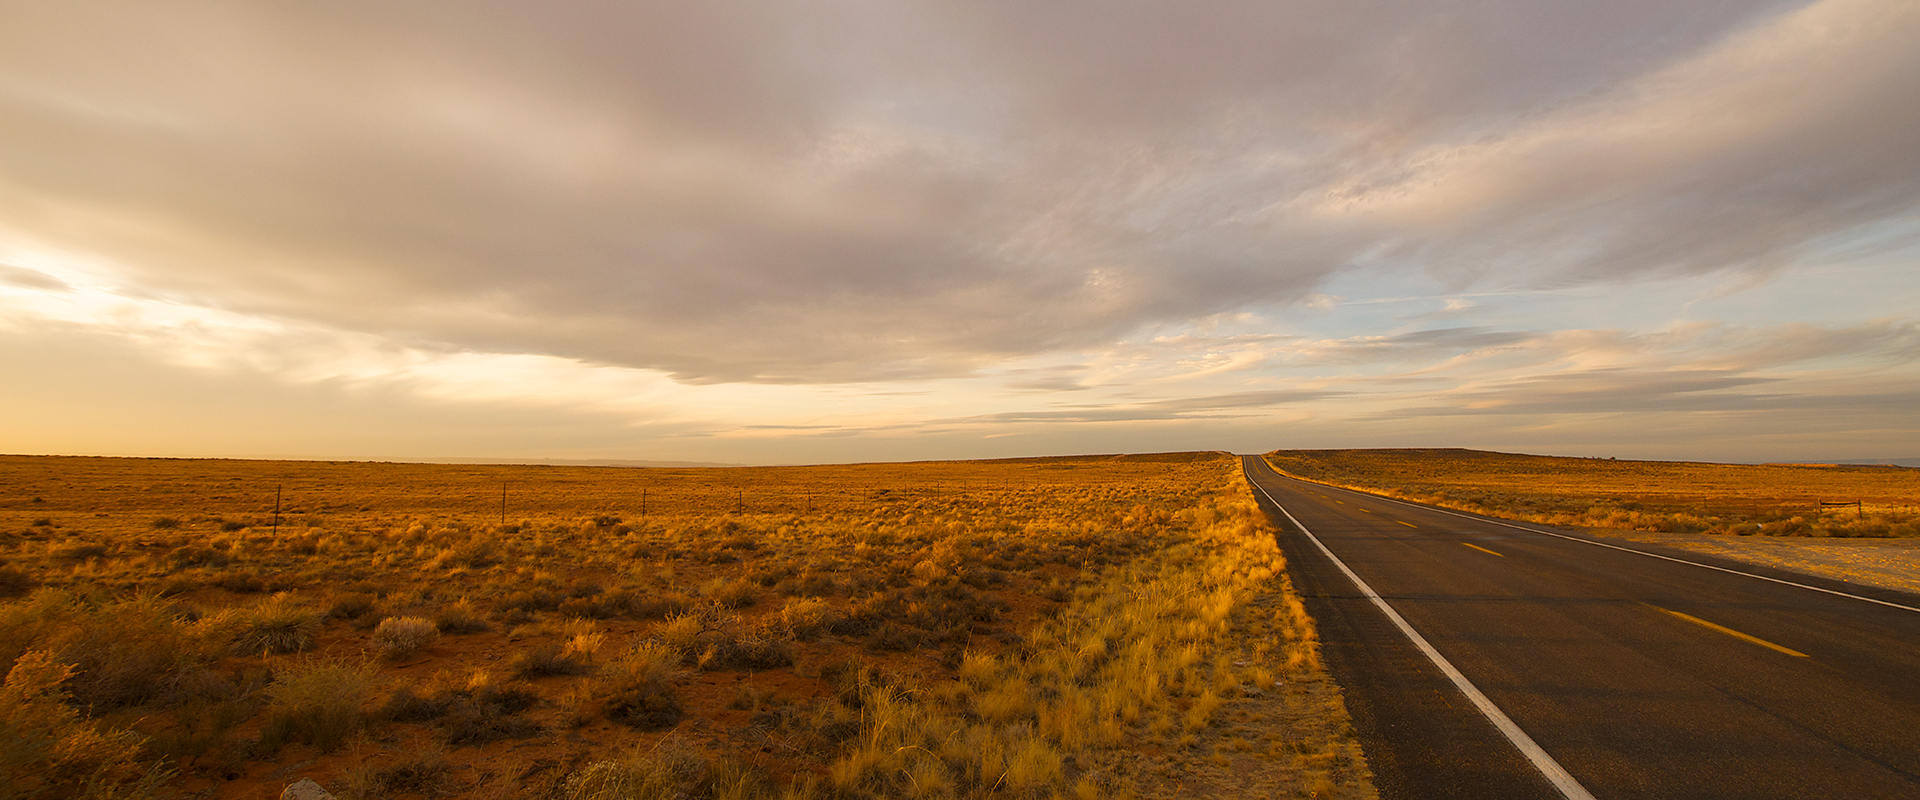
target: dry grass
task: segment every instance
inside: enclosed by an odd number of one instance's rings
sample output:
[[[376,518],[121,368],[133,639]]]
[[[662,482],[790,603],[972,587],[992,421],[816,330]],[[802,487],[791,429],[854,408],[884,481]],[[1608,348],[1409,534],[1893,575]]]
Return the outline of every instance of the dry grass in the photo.
[[[433,621],[415,617],[390,617],[381,621],[374,631],[371,642],[372,648],[380,657],[390,660],[402,660],[410,657],[434,643],[439,638],[440,630]]]
[[[0,457],[0,551],[11,571],[0,579],[0,661],[71,672],[20,697],[2,712],[38,719],[64,707],[64,736],[96,731],[114,746],[85,764],[166,792],[218,798],[272,795],[297,771],[356,797],[433,790],[454,796],[987,797],[1297,794],[1326,783],[1343,796],[1368,796],[1365,773],[1270,534],[1229,456],[1180,455],[725,470],[669,470]],[[53,768],[38,749],[5,766],[4,780]],[[285,486],[275,530],[274,488]]]
[[[302,652],[310,648],[321,626],[321,615],[290,594],[281,592],[247,607],[227,610],[218,624],[231,641],[231,645],[239,654],[246,655]]]
[[[292,742],[306,743],[324,751],[336,751],[365,721],[364,709],[370,698],[372,677],[367,667],[352,663],[313,662],[290,665],[266,687],[267,702],[261,743],[270,751]]]
[[[0,762],[8,786],[0,790],[8,798],[138,798],[163,796],[162,785],[169,776],[163,766],[143,752],[144,737],[126,729],[107,729],[80,716],[63,686],[76,672],[72,665],[60,663],[51,652],[36,649],[15,658],[0,689]]]
[[[1272,452],[1266,459],[1278,470],[1302,478],[1473,512],[1551,524],[1648,531],[1842,537],[1920,536],[1920,469],[1881,466],[1747,465],[1551,457],[1445,449],[1441,450],[1301,450]],[[1822,507],[1822,502],[1857,502],[1861,507]]]

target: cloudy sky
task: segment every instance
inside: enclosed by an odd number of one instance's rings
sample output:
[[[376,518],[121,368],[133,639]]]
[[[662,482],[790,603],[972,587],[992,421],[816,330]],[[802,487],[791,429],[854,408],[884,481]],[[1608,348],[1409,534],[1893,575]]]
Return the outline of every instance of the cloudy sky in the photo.
[[[1569,454],[1749,460],[1920,456],[1920,4],[1907,0],[1788,2],[1111,2],[521,3],[0,2],[0,452],[366,458],[602,458],[772,463],[1218,448],[1461,446]]]

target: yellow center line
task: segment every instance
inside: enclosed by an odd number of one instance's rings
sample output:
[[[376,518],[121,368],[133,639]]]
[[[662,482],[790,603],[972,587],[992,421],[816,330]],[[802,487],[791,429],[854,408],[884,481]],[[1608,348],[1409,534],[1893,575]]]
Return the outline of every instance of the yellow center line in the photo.
[[[1411,523],[1401,520],[1396,520],[1398,523],[1411,528],[1415,528],[1419,527]]]
[[[1468,542],[1461,542],[1463,545],[1481,552],[1497,556],[1504,557],[1504,555],[1484,547],[1479,546]]]
[[[1649,606],[1664,613],[1726,635],[1794,657],[1809,658],[1806,654],[1718,624],[1681,612],[1657,606]]]
[[[1362,507],[1357,509],[1364,513],[1374,513],[1370,510]]]

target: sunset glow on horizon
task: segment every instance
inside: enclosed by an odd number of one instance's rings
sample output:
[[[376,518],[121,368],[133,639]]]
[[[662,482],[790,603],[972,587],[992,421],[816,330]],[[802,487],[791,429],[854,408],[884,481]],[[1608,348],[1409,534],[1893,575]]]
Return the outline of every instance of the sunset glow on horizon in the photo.
[[[1821,0],[1809,3],[1214,4],[1196,8],[1107,3],[273,4],[10,3],[0,30],[0,367],[0,453],[353,459],[587,459],[769,464],[1215,449],[1454,446],[1569,455],[1765,461],[1920,457],[1920,33],[1920,5],[1904,0]]]

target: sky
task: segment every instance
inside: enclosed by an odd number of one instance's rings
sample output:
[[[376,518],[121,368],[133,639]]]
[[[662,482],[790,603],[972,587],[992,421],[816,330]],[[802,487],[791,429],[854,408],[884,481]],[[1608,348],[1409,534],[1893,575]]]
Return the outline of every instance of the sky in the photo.
[[[1451,446],[1576,455],[1747,461],[1920,457],[1920,4],[1907,0],[1788,2],[1093,2],[598,2],[58,3],[0,2],[0,453],[363,459],[618,459],[763,464],[1212,449]]]

